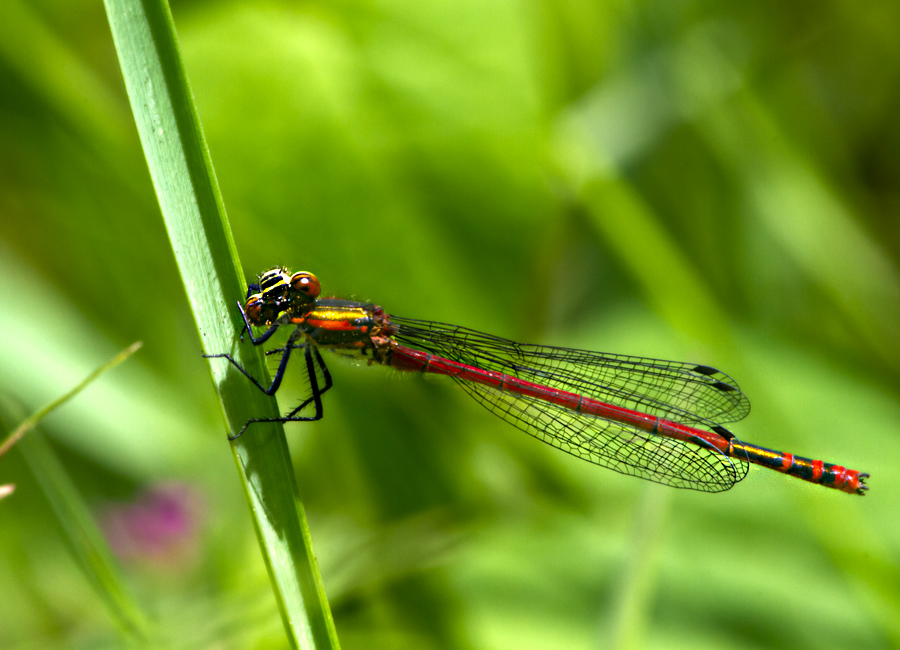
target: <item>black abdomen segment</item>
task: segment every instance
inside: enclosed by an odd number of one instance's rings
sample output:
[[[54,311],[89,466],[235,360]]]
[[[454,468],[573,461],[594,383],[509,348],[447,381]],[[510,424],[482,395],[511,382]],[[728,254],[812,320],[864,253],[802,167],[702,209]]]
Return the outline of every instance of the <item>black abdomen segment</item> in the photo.
[[[863,473],[841,466],[773,450],[734,440],[729,455],[738,459],[744,458],[750,462],[814,483],[846,492],[863,495],[868,488],[864,483],[869,474]]]

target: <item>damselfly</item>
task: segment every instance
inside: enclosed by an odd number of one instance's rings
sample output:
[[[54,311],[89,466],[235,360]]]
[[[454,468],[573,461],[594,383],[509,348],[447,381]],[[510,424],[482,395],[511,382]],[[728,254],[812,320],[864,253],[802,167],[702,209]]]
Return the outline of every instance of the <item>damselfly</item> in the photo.
[[[742,442],[718,423],[739,421],[749,413],[749,401],[732,378],[710,366],[515,342],[459,326],[393,316],[374,304],[320,297],[320,284],[314,274],[275,268],[262,274],[258,285],[250,285],[245,305],[238,304],[252,344],[263,345],[283,325],[295,325],[284,346],[273,351],[282,355],[270,386],[264,386],[227,354],[203,355],[227,359],[265,393],[273,396],[280,387],[293,350],[303,350],[311,396],[281,418],[250,418],[232,440],[254,422],[285,422],[319,420],[323,414],[322,395],[333,386],[331,376],[319,351],[322,347],[401,370],[448,375],[489,411],[529,434],[572,455],[610,469],[674,487],[711,492],[725,491],[746,476],[750,462],[848,493],[865,494],[867,473]],[[254,337],[253,327],[267,326],[265,333]],[[310,403],[315,411],[312,415],[299,415]]]

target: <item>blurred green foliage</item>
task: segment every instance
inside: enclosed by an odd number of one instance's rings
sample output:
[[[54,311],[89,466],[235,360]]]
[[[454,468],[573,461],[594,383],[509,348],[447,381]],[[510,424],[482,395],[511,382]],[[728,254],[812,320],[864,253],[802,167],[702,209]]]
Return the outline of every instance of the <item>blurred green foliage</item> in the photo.
[[[715,496],[671,490],[607,472],[553,451],[487,414],[450,383],[331,361],[336,387],[326,396],[323,422],[287,427],[314,542],[343,648],[884,648],[900,646],[900,487],[890,478],[900,459],[900,273],[900,132],[895,118],[900,99],[900,4],[883,0],[869,3],[539,2],[448,0],[441,2],[174,2],[173,12],[194,93],[244,268],[260,271],[277,264],[316,272],[326,294],[371,300],[400,315],[454,322],[516,339],[710,363],[736,376],[755,404],[749,420],[732,427],[741,439],[869,471],[871,493],[861,500],[758,469],[731,492]],[[196,524],[170,547],[123,555],[124,572],[164,647],[284,648],[284,636],[226,443],[220,413],[142,158],[101,3],[7,0],[0,10],[0,390],[36,409],[63,393],[122,347],[141,338],[144,349],[45,421],[43,432],[98,519],[162,485],[184,485]],[[117,624],[69,552],[53,510],[17,451],[0,459],[0,483],[17,483],[16,493],[0,503],[0,648],[119,647]]]

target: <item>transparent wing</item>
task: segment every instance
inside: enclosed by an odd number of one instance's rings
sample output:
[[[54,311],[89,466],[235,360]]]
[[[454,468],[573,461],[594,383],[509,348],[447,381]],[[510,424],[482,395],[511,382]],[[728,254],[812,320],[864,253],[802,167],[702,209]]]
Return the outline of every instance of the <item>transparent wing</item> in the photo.
[[[390,316],[390,321],[397,329],[396,340],[462,363],[570,392],[688,425],[713,426],[718,423],[738,421],[748,414],[751,405],[732,377],[709,366],[567,348],[518,343],[457,326]]]
[[[575,412],[536,398],[503,392],[493,388],[454,377],[458,384],[491,412],[520,429],[544,442],[575,456],[623,474],[635,476],[674,487],[716,492],[727,490],[747,475],[748,463],[732,458],[698,440],[696,445],[639,430],[625,424]]]
[[[397,331],[395,338],[402,343],[476,368],[497,372],[693,426],[716,427],[715,421],[734,421],[746,416],[750,403],[730,377],[708,366],[537,345],[521,344],[456,326],[391,317],[390,321]],[[453,377],[471,396],[497,416],[550,445],[595,464],[623,473],[671,486],[710,492],[725,491],[747,475],[748,463],[731,458],[697,438],[695,445],[638,429],[629,425],[574,411],[548,401]]]

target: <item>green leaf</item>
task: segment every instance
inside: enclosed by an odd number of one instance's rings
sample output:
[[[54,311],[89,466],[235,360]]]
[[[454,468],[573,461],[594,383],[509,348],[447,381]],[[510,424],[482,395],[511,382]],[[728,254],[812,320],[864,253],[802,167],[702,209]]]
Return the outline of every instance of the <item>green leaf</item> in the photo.
[[[266,376],[261,351],[239,344],[236,335],[243,325],[234,304],[244,296],[244,280],[178,46],[169,6],[161,0],[106,0],[105,4],[129,99],[169,237],[200,334],[204,352],[230,352],[254,377]],[[339,646],[315,558],[281,424],[258,424],[233,444],[233,453],[290,643],[297,648],[332,648]],[[249,417],[270,417],[278,414],[275,398],[267,398],[223,359],[213,359],[209,361],[213,380],[219,391],[229,432],[238,432]]]

